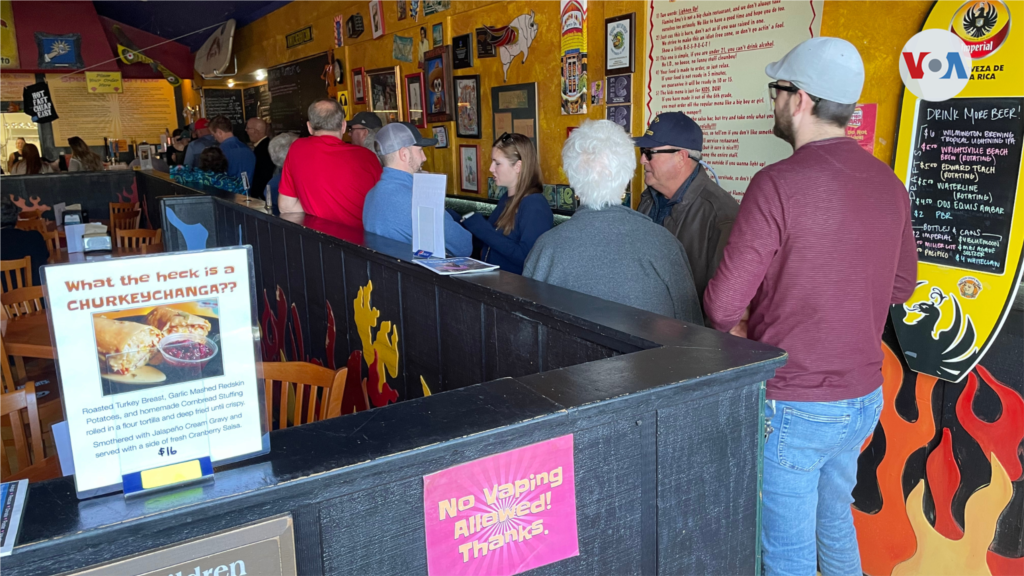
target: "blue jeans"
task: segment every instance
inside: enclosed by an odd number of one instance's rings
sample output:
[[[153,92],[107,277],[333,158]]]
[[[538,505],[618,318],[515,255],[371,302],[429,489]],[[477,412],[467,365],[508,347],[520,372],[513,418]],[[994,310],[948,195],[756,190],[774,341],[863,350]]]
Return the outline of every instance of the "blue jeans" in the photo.
[[[762,532],[763,572],[767,576],[782,575],[814,576],[818,560],[823,576],[862,576],[861,564],[851,509],[853,488],[856,482],[857,462],[862,444],[875,429],[883,406],[883,396],[880,388],[863,397],[835,402],[803,402],[767,401],[766,415],[773,430],[766,441],[764,456]]]

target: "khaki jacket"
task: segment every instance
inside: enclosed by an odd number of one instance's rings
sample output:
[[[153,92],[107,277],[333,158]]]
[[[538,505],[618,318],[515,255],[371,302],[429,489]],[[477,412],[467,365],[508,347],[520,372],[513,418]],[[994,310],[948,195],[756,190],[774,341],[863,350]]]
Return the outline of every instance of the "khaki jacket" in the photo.
[[[695,286],[702,305],[705,288],[717,269],[739,209],[739,204],[734,198],[711,179],[703,168],[698,166],[699,172],[686,191],[678,190],[675,197],[683,193],[682,200],[674,205],[662,224],[667,229],[682,243],[689,260]],[[637,210],[647,216],[655,204],[653,195],[659,193],[649,187],[643,191]]]

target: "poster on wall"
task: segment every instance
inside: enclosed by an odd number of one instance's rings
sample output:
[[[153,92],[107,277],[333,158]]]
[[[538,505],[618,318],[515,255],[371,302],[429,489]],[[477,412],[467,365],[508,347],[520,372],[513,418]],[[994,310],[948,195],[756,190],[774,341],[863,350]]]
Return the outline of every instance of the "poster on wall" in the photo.
[[[413,56],[414,46],[412,37],[406,37],[395,34],[393,36],[393,51],[392,55],[394,59],[404,62],[411,63],[413,60]]]
[[[491,88],[492,133],[496,139],[502,134],[517,132],[526,136],[532,140],[540,155],[541,152],[537,135],[537,83],[527,83],[512,85],[495,86]]]
[[[333,23],[333,29],[334,47],[344,47],[344,29],[345,27],[343,14],[334,16]]]
[[[11,0],[0,0],[0,18],[3,24],[0,28],[0,69],[17,69],[21,67],[20,63],[12,4]]]
[[[513,575],[579,555],[573,445],[574,437],[570,434],[465,463],[424,477],[423,490],[428,576],[474,574]]]
[[[255,299],[249,246],[44,267],[54,347],[60,358],[58,374],[70,434],[77,493],[82,497],[123,488],[126,493],[160,486],[160,471],[176,464],[203,477],[212,472],[212,464],[260,454],[270,448],[265,419],[260,415],[264,391],[257,377],[257,341],[253,338]]]
[[[780,59],[800,42],[820,35],[823,0],[813,0],[808,2],[783,2],[766,8],[750,2],[702,1],[681,3],[651,2],[648,7],[648,48],[645,84],[649,89],[643,107],[645,126],[657,113],[680,110],[693,118],[704,131],[704,158],[716,172],[722,187],[740,201],[751,178],[760,168],[792,155],[792,147],[772,134],[773,118],[767,88],[769,79],[764,72],[765,65]]]
[[[877,117],[877,104],[873,103],[869,104],[857,104],[854,112],[846,128],[846,136],[852,138],[866,151],[873,154],[875,140]]]
[[[383,124],[393,122],[402,121],[401,100],[399,85],[399,66],[370,70],[366,72],[370,110],[380,118]]]
[[[381,0],[371,0],[369,4],[369,12],[370,16],[372,37],[375,39],[379,38],[384,35],[385,32],[383,16],[383,5]]]
[[[583,114],[587,112],[588,87],[587,64],[587,0],[561,0],[560,9],[561,37],[561,111],[563,115]]]
[[[81,74],[70,75],[47,74],[47,82],[56,108],[61,111],[62,117],[53,123],[54,139],[58,142],[66,142],[68,137],[79,136],[92,146],[102,146],[105,138],[145,140],[158,143],[166,128],[177,125],[178,115],[175,109],[174,87],[162,79],[135,79],[127,78],[122,80],[123,93],[94,94],[87,91],[87,79]]]
[[[37,67],[41,69],[54,69],[61,68],[76,69],[85,67],[81,52],[81,34],[66,34],[60,35],[37,32],[34,34],[38,52]]]
[[[613,17],[605,20],[605,43],[606,49],[605,74],[633,73],[635,58],[635,12],[630,14]]]

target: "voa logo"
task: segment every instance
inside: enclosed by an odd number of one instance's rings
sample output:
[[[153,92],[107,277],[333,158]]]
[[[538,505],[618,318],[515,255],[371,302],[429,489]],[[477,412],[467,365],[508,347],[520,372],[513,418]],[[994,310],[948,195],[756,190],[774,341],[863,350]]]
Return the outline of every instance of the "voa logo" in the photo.
[[[958,36],[946,30],[938,29],[929,29],[918,33],[909,40],[903,48],[899,62],[900,75],[907,89],[920,99],[935,102],[945,101],[958,95],[968,83],[972,66],[972,60],[968,48]]]

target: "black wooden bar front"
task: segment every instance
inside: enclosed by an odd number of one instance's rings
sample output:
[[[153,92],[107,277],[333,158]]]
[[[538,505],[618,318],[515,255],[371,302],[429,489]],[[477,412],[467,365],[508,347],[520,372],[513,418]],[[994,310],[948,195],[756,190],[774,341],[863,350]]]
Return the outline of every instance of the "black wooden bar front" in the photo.
[[[400,395],[397,404],[271,433],[270,454],[216,471],[216,483],[128,501],[118,494],[78,502],[71,477],[32,485],[19,547],[3,563],[4,574],[51,574],[74,570],[166,546],[283,513],[295,517],[298,574],[425,574],[422,476],[474,459],[573,433],[580,555],[536,570],[545,574],[749,574],[757,571],[758,496],[763,383],[786,358],[780,350],[505,273],[443,278],[410,262],[410,247],[311,217],[277,218],[248,207],[240,197],[184,188],[158,175],[138,174],[138,191],[150,208],[158,205],[168,249],[183,249],[187,239],[168,218],[187,226],[203,225],[207,247],[252,244],[261,318],[274,315],[283,297],[290,327],[280,346],[288,359],[314,359],[343,365],[349,353],[362,347],[352,312],[358,291],[373,281],[372,306],[398,329],[399,374],[387,382]],[[328,305],[336,327],[333,349],[327,350]],[[435,394],[423,398],[421,377]]]

